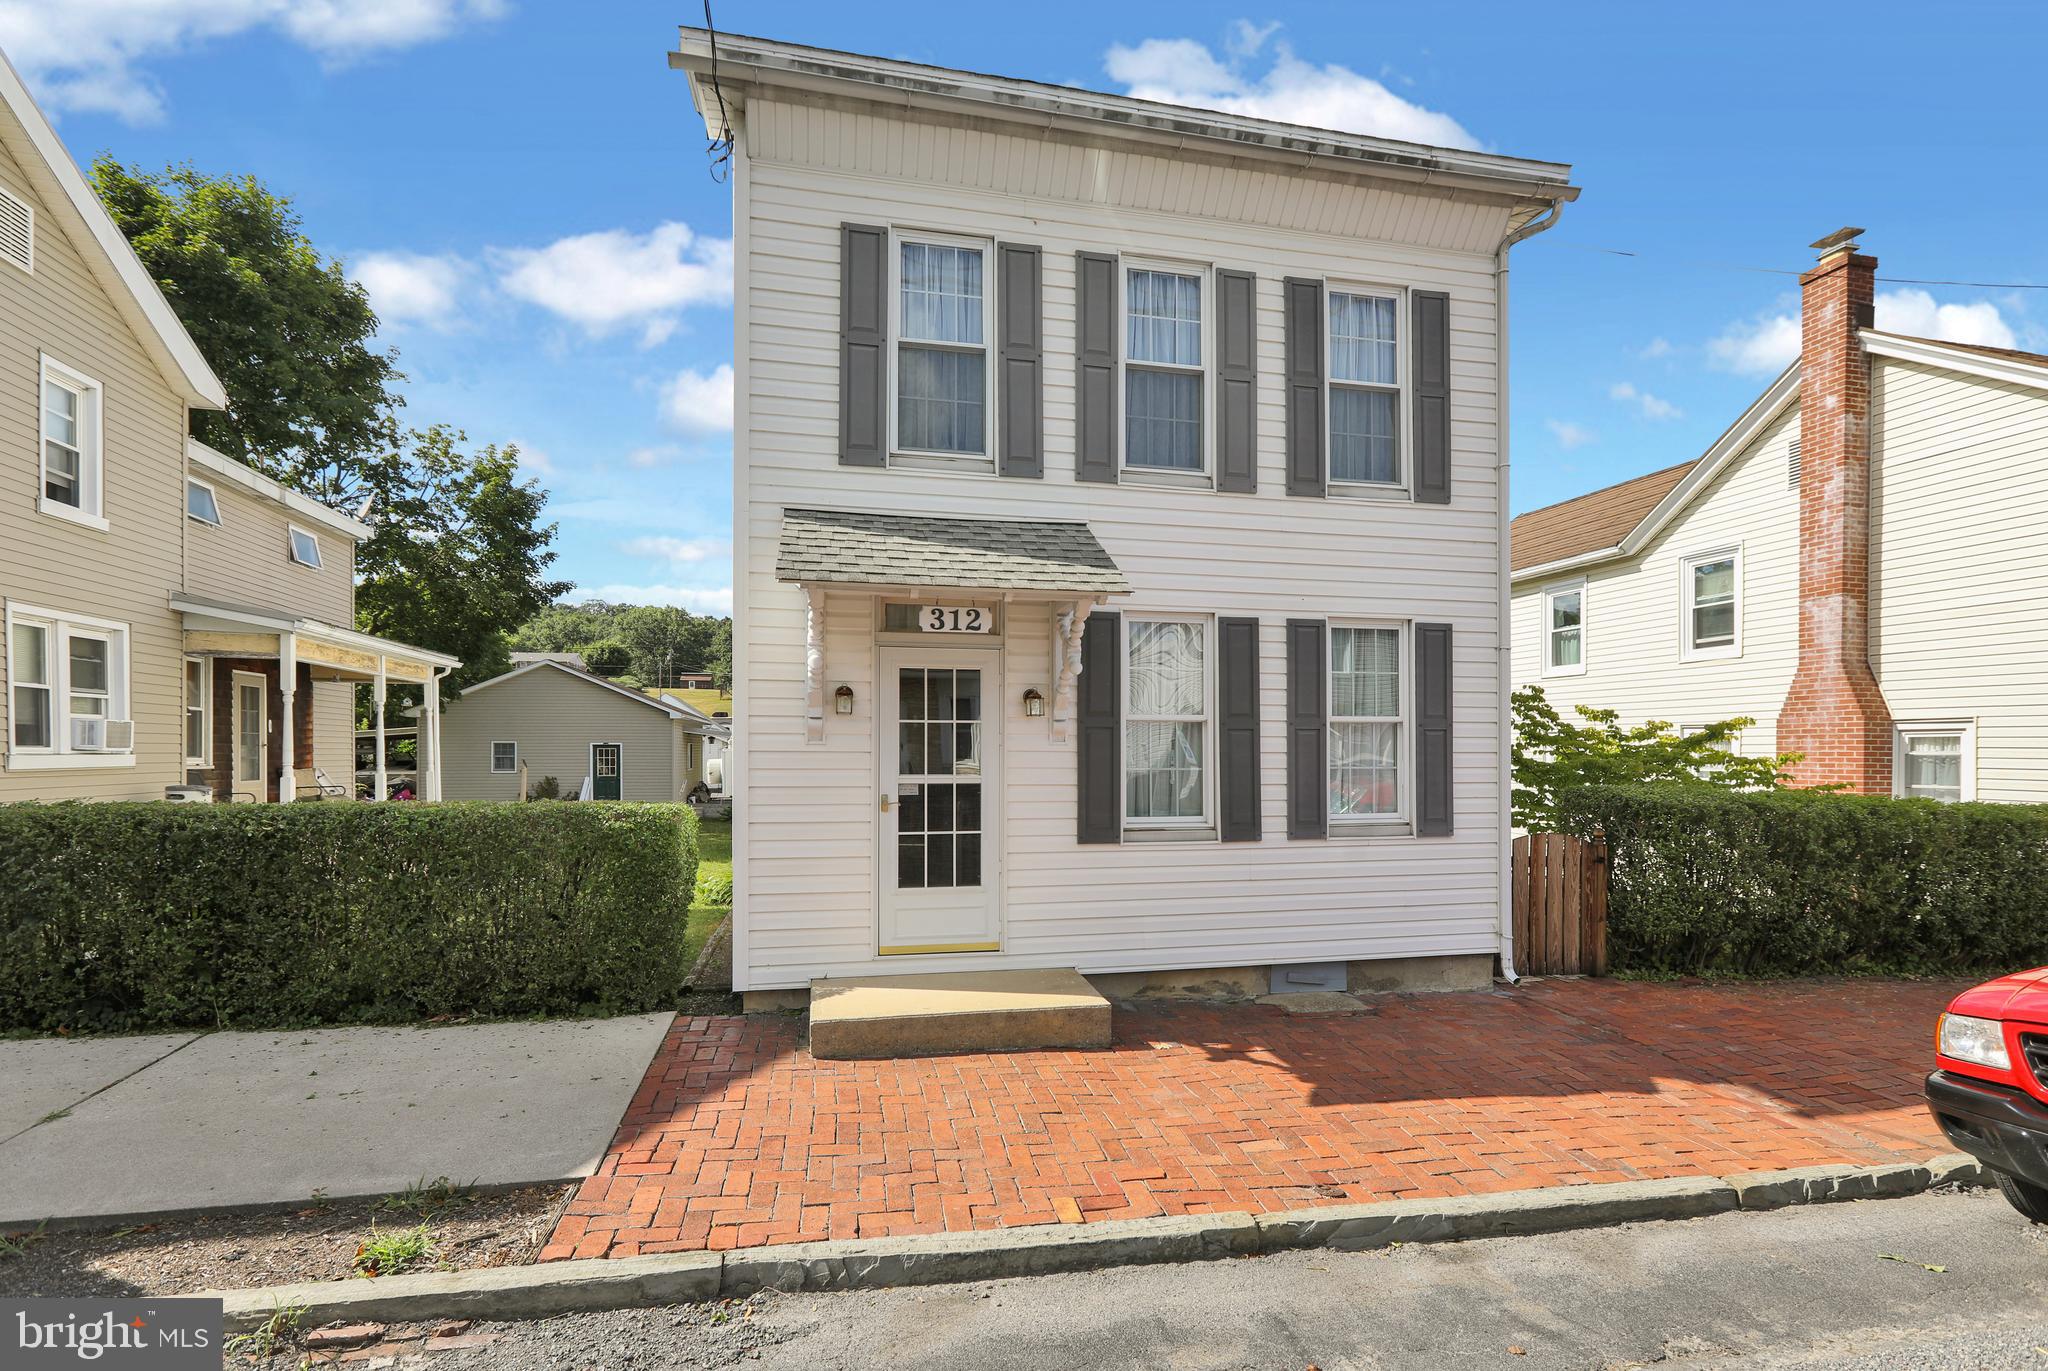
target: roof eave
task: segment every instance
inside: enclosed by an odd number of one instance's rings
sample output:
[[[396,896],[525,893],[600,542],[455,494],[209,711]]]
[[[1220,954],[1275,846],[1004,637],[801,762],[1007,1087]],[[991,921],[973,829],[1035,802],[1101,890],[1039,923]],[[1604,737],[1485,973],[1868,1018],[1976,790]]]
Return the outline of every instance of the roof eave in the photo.
[[[1963,347],[1944,346],[1941,342],[1872,330],[1860,330],[1860,342],[1867,353],[1957,371],[1987,379],[2012,383],[2039,389],[2048,389],[2048,363],[2030,363],[2020,359],[1997,356]]]
[[[358,543],[366,541],[374,535],[373,527],[329,508],[192,438],[185,442],[188,461],[211,475],[229,481],[248,493],[276,504],[290,512]]]

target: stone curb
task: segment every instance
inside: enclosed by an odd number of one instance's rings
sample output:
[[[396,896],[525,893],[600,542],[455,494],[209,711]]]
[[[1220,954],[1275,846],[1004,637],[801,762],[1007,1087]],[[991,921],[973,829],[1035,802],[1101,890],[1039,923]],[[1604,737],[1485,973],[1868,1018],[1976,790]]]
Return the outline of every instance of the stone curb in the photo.
[[[1943,1185],[1975,1186],[1989,1183],[1975,1159],[1955,1153],[1920,1164],[1812,1168],[1738,1175],[1556,1187],[1473,1196],[1321,1207],[1266,1215],[1231,1213],[782,1245],[727,1253],[704,1252],[574,1260],[535,1265],[213,1292],[203,1297],[223,1299],[229,1329],[251,1329],[282,1307],[301,1306],[300,1327],[337,1322],[405,1322],[458,1318],[501,1320],[741,1297],[759,1290],[832,1291],[962,1282],[1156,1263],[1199,1261],[1302,1248],[1365,1250],[1399,1244],[1513,1236],[1812,1203],[1907,1196]]]

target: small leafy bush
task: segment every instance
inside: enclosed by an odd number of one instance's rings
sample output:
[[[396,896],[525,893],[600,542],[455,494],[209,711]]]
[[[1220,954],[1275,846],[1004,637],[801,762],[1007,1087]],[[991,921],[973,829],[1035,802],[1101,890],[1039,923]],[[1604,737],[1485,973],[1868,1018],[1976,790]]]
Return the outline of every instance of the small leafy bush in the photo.
[[[157,802],[0,805],[0,1030],[106,1030],[203,1026],[272,1027],[411,1021],[442,1016],[634,1013],[667,1004],[684,982],[684,921],[697,866],[696,819],[684,805],[536,803],[174,806]]]
[[[696,886],[694,905],[699,908],[718,907],[730,907],[733,903],[733,878],[730,873],[708,874],[701,878]]]
[[[1611,965],[1618,971],[1651,974],[1797,975],[1830,973],[1961,974],[2009,970],[2048,963],[2048,806],[1934,802],[1790,790],[1742,793],[1682,783],[1579,788],[1559,794],[1561,828],[1583,835],[1603,829],[1609,849],[1608,939]]]

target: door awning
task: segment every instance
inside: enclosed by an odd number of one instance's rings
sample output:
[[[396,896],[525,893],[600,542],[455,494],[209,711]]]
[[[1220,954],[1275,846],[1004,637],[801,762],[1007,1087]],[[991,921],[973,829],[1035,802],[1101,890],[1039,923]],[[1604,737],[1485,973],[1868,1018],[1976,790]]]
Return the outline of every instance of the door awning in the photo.
[[[988,520],[816,509],[788,509],[782,520],[777,559],[777,579],[808,585],[916,587],[1023,592],[1059,597],[1128,594],[1131,586],[1085,522]]]

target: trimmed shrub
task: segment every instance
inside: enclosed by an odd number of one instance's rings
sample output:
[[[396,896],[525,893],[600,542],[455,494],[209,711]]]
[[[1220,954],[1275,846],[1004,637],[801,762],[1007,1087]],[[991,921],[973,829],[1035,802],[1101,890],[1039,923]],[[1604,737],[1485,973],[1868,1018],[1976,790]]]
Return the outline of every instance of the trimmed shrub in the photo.
[[[1951,974],[2006,971],[2048,963],[2048,806],[1940,803],[1801,791],[1735,793],[1698,785],[1677,783],[1626,787],[1583,787],[1561,795],[1562,828],[1583,835],[1604,829],[1610,855],[1608,929],[1610,961],[1615,970],[1655,975],[1697,974],[1786,975],[1826,973]]]
[[[412,1021],[443,1015],[517,1016],[638,1012],[669,1004],[689,970],[682,962],[686,912],[697,866],[696,819],[684,805],[527,803],[523,804],[168,805],[156,802],[0,805],[0,1029],[133,1029],[200,1026],[265,1027]]]

